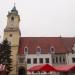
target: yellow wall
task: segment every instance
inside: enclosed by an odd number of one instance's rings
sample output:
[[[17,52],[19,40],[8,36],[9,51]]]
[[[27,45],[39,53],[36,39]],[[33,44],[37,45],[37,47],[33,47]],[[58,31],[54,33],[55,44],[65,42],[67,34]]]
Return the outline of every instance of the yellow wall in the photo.
[[[14,31],[12,32],[4,32],[4,39],[7,38],[11,43],[11,50],[12,52],[11,53],[12,57],[11,55],[12,61],[12,67],[13,67],[11,72],[10,75],[16,75],[17,62],[17,57],[19,44],[19,40],[20,34],[19,36],[19,31]],[[12,34],[12,37],[10,37],[10,34]]]
[[[10,42],[11,40],[11,50],[12,52],[11,53],[12,57],[11,55],[12,61],[12,67],[13,67],[11,72],[10,75],[16,75],[17,62],[17,56],[18,52],[19,40],[19,36],[20,38],[19,33],[18,31],[16,32],[4,32],[4,39],[7,38]],[[12,37],[10,37],[10,34],[12,34]]]
[[[9,42],[10,41],[11,42],[11,46],[18,46],[19,44],[19,40],[20,34],[19,36],[19,31],[15,31],[17,32],[4,32],[4,39],[7,38]],[[12,34],[12,37],[10,37],[10,34]]]

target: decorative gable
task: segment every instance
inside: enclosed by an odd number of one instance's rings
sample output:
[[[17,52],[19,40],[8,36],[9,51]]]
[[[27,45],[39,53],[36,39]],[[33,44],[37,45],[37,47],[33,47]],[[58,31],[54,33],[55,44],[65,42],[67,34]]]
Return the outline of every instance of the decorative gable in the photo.
[[[72,49],[74,53],[75,51],[75,43],[74,42]]]

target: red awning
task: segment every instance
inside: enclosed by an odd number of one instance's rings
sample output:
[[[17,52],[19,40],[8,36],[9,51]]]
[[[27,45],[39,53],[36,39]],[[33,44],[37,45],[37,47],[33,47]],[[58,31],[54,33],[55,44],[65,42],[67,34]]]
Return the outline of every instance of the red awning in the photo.
[[[0,64],[0,71],[4,71],[5,69],[5,65]]]
[[[28,69],[28,71],[32,72],[33,71],[40,71],[41,72],[42,71],[47,72],[52,71],[56,71],[56,69],[52,66],[48,64],[44,64],[40,65],[34,66]]]
[[[74,70],[75,72],[75,65],[63,65],[61,66],[57,66],[55,67],[57,71],[62,72],[66,72]]]

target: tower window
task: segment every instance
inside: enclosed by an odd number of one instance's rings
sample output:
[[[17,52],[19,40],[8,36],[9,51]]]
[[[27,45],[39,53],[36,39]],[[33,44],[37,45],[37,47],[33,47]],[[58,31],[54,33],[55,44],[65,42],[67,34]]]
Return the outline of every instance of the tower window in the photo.
[[[11,37],[12,37],[12,34],[8,35]]]
[[[14,21],[14,17],[11,17],[11,20]]]

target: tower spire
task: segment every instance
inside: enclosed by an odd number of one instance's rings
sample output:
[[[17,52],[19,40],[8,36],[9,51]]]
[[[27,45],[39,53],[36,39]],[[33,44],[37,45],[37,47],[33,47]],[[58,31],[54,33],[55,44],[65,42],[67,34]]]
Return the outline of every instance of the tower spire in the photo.
[[[18,14],[18,12],[15,5],[17,4],[14,2],[14,5],[11,11],[11,13]]]
[[[14,1],[14,6],[16,2],[15,1],[15,0]]]
[[[15,0],[14,1],[14,8],[16,4],[15,1]]]

